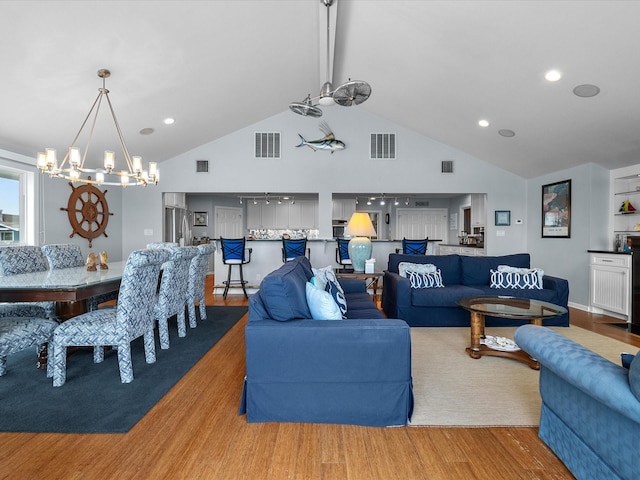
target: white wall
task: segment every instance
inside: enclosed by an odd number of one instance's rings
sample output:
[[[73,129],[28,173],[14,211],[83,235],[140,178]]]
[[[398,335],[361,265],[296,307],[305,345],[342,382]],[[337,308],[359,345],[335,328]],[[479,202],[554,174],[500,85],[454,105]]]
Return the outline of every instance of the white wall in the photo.
[[[533,265],[541,267],[549,274],[568,279],[570,284],[570,302],[575,305],[588,305],[588,249],[610,249],[608,228],[609,208],[609,172],[595,165],[585,165],[539,178],[527,180],[498,168],[484,161],[356,108],[335,107],[326,109],[322,119],[305,118],[286,111],[213,142],[203,145],[160,164],[161,180],[158,186],[126,188],[112,187],[107,194],[110,208],[114,213],[107,229],[108,236],[94,240],[94,251],[107,250],[112,260],[124,259],[133,249],[144,248],[148,242],[162,240],[163,215],[162,192],[185,192],[189,193],[267,191],[318,193],[320,237],[331,238],[332,196],[333,192],[346,193],[392,192],[397,193],[487,193],[487,255],[496,255],[529,251]],[[570,239],[541,239],[541,185],[572,178],[572,230]],[[45,179],[43,183],[43,218],[46,224],[42,243],[77,242],[88,252],[88,241],[76,237],[69,239],[71,228],[61,207],[65,206],[71,189],[65,181]],[[318,125],[321,119],[327,121],[338,138],[347,144],[346,150],[331,154],[325,151],[314,152],[307,147],[297,148],[299,132],[309,140],[322,138]],[[253,136],[256,131],[274,131],[282,133],[282,158],[278,160],[253,159]],[[382,133],[394,132],[397,136],[397,160],[368,160],[368,141],[371,132]],[[505,231],[505,237],[497,237],[493,219],[495,210],[511,210],[512,226],[498,228]],[[454,175],[440,175],[441,160],[454,160]],[[210,172],[205,174],[195,172],[195,160],[210,160]],[[523,219],[523,225],[515,225],[515,219]]]

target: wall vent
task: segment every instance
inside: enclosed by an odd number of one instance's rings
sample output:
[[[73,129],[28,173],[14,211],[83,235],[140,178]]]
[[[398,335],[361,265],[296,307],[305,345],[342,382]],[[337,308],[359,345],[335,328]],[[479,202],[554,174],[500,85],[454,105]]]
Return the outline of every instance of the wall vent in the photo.
[[[430,203],[429,201],[416,201],[415,204],[416,207],[429,207]]]
[[[280,159],[280,132],[255,132],[255,158],[271,158]]]
[[[370,152],[370,159],[396,159],[396,133],[371,133]]]
[[[208,173],[209,171],[209,161],[207,160],[196,160],[196,173]]]
[[[441,163],[441,173],[446,174],[453,174],[454,172],[454,167],[453,160],[443,160]]]

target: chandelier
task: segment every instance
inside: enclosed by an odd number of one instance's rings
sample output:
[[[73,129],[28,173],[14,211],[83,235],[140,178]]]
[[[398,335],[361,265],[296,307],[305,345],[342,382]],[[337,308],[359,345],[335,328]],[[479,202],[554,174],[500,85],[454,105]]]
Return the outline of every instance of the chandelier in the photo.
[[[110,76],[110,70],[102,69],[96,73],[102,80],[102,85],[96,98],[60,165],[58,165],[56,149],[46,147],[45,152],[37,153],[37,166],[43,174],[47,173],[51,176],[88,184],[105,185],[137,186],[151,184],[157,184],[159,180],[159,173],[156,162],[149,162],[148,170],[143,168],[142,157],[138,156],[130,156],[112,106],[109,96],[109,90],[105,88],[105,79]],[[91,168],[85,165],[94,130],[103,98],[106,98],[119,140],[127,169],[116,170],[116,154],[112,151],[104,151],[103,168]],[[82,154],[77,144],[78,140],[83,130],[94,113],[91,123],[88,140]]]

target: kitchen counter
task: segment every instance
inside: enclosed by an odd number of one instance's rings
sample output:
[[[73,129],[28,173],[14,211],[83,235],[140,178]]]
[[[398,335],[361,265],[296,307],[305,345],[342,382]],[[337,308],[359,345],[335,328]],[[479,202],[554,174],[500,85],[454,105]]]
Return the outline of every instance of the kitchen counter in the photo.
[[[462,244],[455,244],[441,243],[440,246],[457,247],[471,248],[475,248],[484,249],[484,245],[482,244],[468,244],[470,245]]]
[[[629,255],[633,253],[631,252],[618,251],[610,250],[593,250],[589,249],[587,253],[592,253],[611,254]]]

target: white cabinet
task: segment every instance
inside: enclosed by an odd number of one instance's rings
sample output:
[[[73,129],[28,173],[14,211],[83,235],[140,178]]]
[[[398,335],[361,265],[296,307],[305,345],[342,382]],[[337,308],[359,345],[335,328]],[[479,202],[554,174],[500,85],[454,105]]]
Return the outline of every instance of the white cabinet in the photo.
[[[471,247],[460,246],[440,245],[439,248],[439,255],[447,255],[454,254],[470,256],[485,256],[485,251],[483,248]]]
[[[628,316],[630,312],[631,268],[631,255],[626,254],[590,253],[590,294],[589,305],[593,307]]]
[[[247,206],[247,229],[276,229],[280,230],[289,229],[308,229],[317,228],[317,202],[307,201],[299,201],[293,204],[287,203],[278,204],[272,201],[270,204],[257,204],[249,203]]]
[[[344,220],[348,221],[356,210],[355,199],[334,199],[332,203],[332,220]]]
[[[186,209],[187,207],[186,197],[186,193],[169,192],[165,192],[163,200],[164,206],[167,206]]]
[[[485,226],[486,222],[486,194],[471,194],[471,226]]]

